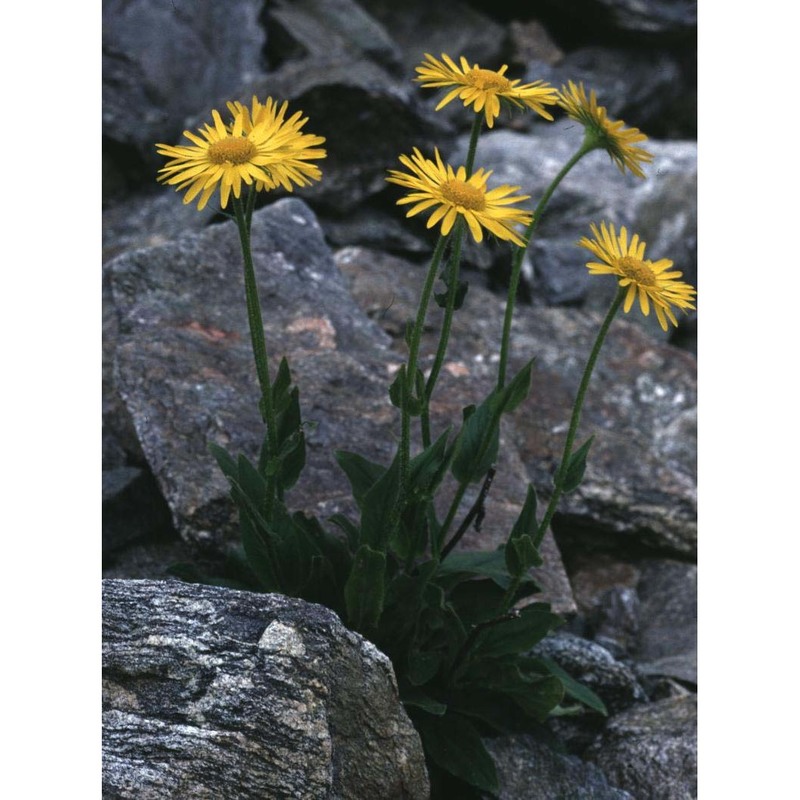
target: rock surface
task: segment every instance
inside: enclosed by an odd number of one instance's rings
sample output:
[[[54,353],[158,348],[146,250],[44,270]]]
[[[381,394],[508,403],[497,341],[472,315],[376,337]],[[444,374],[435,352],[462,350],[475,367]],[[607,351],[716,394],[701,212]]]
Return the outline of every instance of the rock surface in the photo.
[[[603,773],[591,763],[584,762],[573,756],[562,755],[529,736],[515,735],[483,741],[495,760],[501,784],[499,796],[500,800],[527,800],[557,798],[567,800],[642,800],[621,789],[611,786]]]
[[[218,225],[164,246],[125,254],[109,264],[120,332],[116,352],[116,384],[134,423],[139,440],[184,539],[200,544],[218,544],[237,529],[227,483],[206,448],[213,441],[234,452],[257,453],[263,434],[243,302],[244,290],[234,225]],[[355,511],[348,482],[332,455],[336,449],[352,450],[384,464],[391,460],[396,411],[389,401],[386,387],[400,359],[388,349],[389,337],[357,306],[326,247],[314,215],[301,201],[282,200],[253,215],[253,252],[265,310],[265,329],[275,358],[286,353],[300,391],[304,417],[318,424],[308,435],[308,461],[305,475],[291,494],[302,509],[322,517]],[[482,535],[465,538],[463,547],[494,547],[504,541],[521,507],[526,487],[525,471],[512,446],[504,448],[505,488],[494,492]],[[461,409],[492,387],[483,375],[476,386],[468,373],[454,369],[433,412],[454,423],[461,419]],[[553,539],[547,536],[541,580],[557,610],[567,612],[575,608]]]
[[[588,392],[578,441],[596,433],[583,485],[562,499],[558,519],[562,529],[599,541],[605,536],[618,543],[627,538],[646,546],[687,554],[696,552],[696,462],[695,452],[696,386],[694,357],[679,349],[655,342],[637,325],[619,318],[612,328]],[[535,356],[531,395],[515,414],[513,441],[519,448],[529,476],[542,497],[546,497],[552,484],[551,469],[560,455],[569,412],[588,353],[600,323],[600,316],[569,309],[518,307],[512,329],[510,375]],[[337,253],[337,262],[350,280],[352,292],[362,307],[392,335],[398,336],[412,310],[422,270],[400,259],[370,250],[350,248]],[[463,311],[455,315],[449,356],[439,397],[447,397],[461,383],[495,378],[504,301],[472,280]],[[433,352],[438,335],[438,317],[434,311],[423,341],[422,355]],[[396,347],[403,349],[402,338],[395,339]]]
[[[600,767],[612,783],[628,791],[639,800],[694,800],[697,796],[697,699],[695,695],[686,695],[632,708],[611,720],[603,734],[587,751],[586,756]]]
[[[103,586],[103,796],[141,800],[152,798],[229,798],[233,800],[306,798],[310,800],[345,798],[427,799],[429,790],[420,740],[399,702],[391,662],[365,640],[345,629],[334,614],[320,606],[280,597],[173,582],[109,580]]]

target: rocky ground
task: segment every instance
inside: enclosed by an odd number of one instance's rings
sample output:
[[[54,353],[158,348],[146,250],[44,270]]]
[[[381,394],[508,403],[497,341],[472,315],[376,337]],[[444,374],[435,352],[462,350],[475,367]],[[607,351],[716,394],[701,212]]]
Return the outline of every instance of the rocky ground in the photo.
[[[325,672],[323,661],[334,651],[387,703],[395,679],[377,651],[308,604],[164,581],[169,564],[205,557],[237,531],[225,481],[207,450],[208,442],[251,453],[260,440],[236,228],[211,208],[199,213],[153,180],[159,161],[152,144],[175,141],[228,99],[279,96],[311,118],[307,129],[327,137],[323,181],[291,198],[270,195],[253,217],[253,246],[269,342],[292,363],[305,417],[318,423],[309,437],[309,467],[290,500],[322,517],[350,509],[348,485],[331,455],[340,446],[380,460],[388,455],[396,413],[386,397],[387,380],[404,354],[403,323],[412,314],[431,243],[419,219],[406,220],[385,177],[400,153],[437,146],[451,162],[464,157],[471,118],[454,103],[435,114],[435,99],[409,80],[424,52],[462,54],[488,68],[508,63],[514,78],[585,81],[614,115],[650,134],[654,160],[644,181],[621,174],[602,151],[584,159],[555,194],[526,260],[522,299],[512,333],[512,370],[536,356],[532,393],[503,430],[503,454],[482,530],[468,534],[465,545],[491,548],[503,540],[531,480],[545,499],[583,362],[614,285],[588,275],[575,241],[600,219],[627,225],[648,241],[648,255],[670,258],[696,286],[695,4],[601,0],[541,4],[535,19],[514,17],[514,4],[364,0],[234,1],[189,14],[181,3],[104,2],[103,518],[106,781],[108,797],[208,796],[423,797],[428,784],[401,708],[376,711],[374,734],[359,745],[356,733],[370,709],[340,710],[345,683]],[[551,723],[561,751],[522,736],[487,742],[499,768],[503,798],[696,798],[696,405],[696,312],[668,337],[636,311],[615,322],[596,371],[582,420],[582,435],[597,434],[583,485],[564,499],[545,542],[540,580],[555,608],[569,620],[562,632],[541,645],[554,660],[597,692],[612,712],[608,719],[562,717]],[[463,253],[470,290],[456,325],[434,412],[444,425],[491,386],[502,322],[508,251],[494,243]],[[536,198],[580,143],[581,129],[569,121],[505,115],[480,140],[477,163]],[[291,751],[295,728],[309,757],[284,783],[252,767],[254,753]],[[237,730],[236,715],[295,677],[273,719]],[[349,754],[373,745],[376,768],[356,787]],[[184,771],[152,768],[165,752],[206,754]],[[440,321],[434,314],[422,345],[429,362]],[[264,726],[285,731],[288,739],[263,739]]]

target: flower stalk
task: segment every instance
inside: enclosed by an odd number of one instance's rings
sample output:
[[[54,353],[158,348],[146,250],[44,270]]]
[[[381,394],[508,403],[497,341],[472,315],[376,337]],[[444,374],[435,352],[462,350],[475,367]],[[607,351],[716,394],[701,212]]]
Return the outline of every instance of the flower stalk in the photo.
[[[538,548],[549,526],[556,509],[562,493],[572,450],[580,421],[582,409],[589,384],[597,359],[611,324],[625,296],[625,288],[620,288],[611,304],[598,333],[586,364],[579,386],[572,412],[560,465],[554,480],[554,489],[543,518],[537,529],[534,539],[534,545]]]
[[[589,137],[588,133],[579,149],[569,160],[554,178],[539,201],[535,209],[531,220],[524,233],[525,244],[515,250],[513,258],[504,318],[498,373],[497,388],[504,388],[509,356],[511,327],[512,323],[524,255],[531,242],[540,219],[554,191],[570,171],[580,160],[583,156],[600,146]]]
[[[255,365],[261,393],[260,410],[267,429],[267,438],[270,457],[275,457],[278,451],[277,438],[277,426],[269,368],[269,364],[257,286],[250,244],[250,216],[252,212],[252,205],[249,197],[246,210],[241,199],[234,197],[233,202],[236,222],[239,233],[243,259],[246,302],[248,322]],[[267,476],[267,488],[265,504],[265,515],[267,519],[271,518],[276,492],[276,483],[274,473]]]

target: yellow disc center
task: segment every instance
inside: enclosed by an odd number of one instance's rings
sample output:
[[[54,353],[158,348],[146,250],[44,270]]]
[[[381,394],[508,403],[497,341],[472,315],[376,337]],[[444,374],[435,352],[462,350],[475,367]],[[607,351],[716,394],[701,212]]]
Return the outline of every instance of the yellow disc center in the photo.
[[[622,273],[639,285],[650,286],[657,286],[656,276],[648,264],[632,256],[625,256],[619,260],[618,265]]]
[[[478,211],[484,210],[486,205],[485,195],[482,190],[458,179],[452,179],[445,182],[441,185],[441,189],[444,199],[455,205],[469,210]]]
[[[211,163],[220,164],[227,162],[234,164],[240,164],[247,163],[256,153],[256,147],[247,137],[237,137],[235,138],[228,138],[217,141],[211,144],[208,149],[208,156]]]
[[[508,79],[494,71],[490,70],[473,68],[470,72],[466,74],[467,81],[473,86],[481,90],[490,90],[498,92],[508,91],[511,87],[510,81]]]

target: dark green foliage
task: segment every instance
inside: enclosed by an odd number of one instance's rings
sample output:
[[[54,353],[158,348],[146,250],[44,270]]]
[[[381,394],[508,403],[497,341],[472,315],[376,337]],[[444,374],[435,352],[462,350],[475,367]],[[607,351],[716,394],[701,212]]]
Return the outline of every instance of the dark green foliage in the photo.
[[[217,446],[210,448],[230,483],[232,497],[239,510],[243,550],[224,579],[227,585],[250,586],[300,597],[329,606],[351,627],[369,638],[392,659],[402,699],[421,735],[435,792],[456,791],[466,799],[474,791],[497,792],[495,766],[480,738],[509,731],[534,730],[567,696],[604,714],[601,701],[548,660],[529,657],[529,650],[562,622],[544,602],[514,607],[540,590],[528,571],[542,562],[535,542],[537,503],[532,485],[505,545],[494,551],[450,551],[439,557],[443,529],[434,509],[434,498],[449,469],[460,484],[483,480],[497,458],[501,417],[517,408],[529,391],[532,361],[502,389],[493,391],[481,404],[464,410],[464,423],[454,437],[450,428],[410,460],[404,486],[398,456],[388,465],[375,463],[357,454],[339,450],[335,456],[348,479],[361,516],[357,522],[339,514],[331,517],[332,531],[313,517],[287,511],[282,492],[295,484],[306,458],[297,390],[292,388],[288,367],[283,360],[273,387],[278,428],[276,452],[266,439],[256,467],[244,455],[234,459]],[[402,404],[404,396],[424,398],[424,378],[419,371],[413,388],[405,386],[406,374],[401,368],[390,392],[393,403]],[[588,441],[573,457],[565,473],[571,481],[584,469]],[[190,580],[212,580],[202,572],[183,565],[178,573]]]

